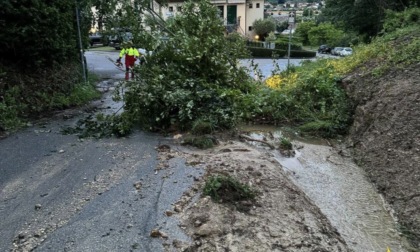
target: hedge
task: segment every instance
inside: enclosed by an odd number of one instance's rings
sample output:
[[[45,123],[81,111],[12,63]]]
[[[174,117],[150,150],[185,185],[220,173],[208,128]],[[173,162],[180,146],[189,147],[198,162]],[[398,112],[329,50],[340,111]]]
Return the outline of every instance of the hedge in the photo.
[[[251,56],[255,58],[281,58],[287,57],[288,50],[285,50],[271,49],[255,47],[247,47],[250,52],[251,52]],[[293,58],[311,58],[316,56],[316,52],[311,51],[297,50],[291,50],[290,53],[290,57]],[[273,55],[277,56],[273,57]]]

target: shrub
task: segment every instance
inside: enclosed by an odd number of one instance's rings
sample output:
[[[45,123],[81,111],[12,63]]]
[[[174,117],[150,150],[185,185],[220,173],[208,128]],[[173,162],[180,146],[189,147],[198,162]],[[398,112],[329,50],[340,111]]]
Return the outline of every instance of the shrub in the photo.
[[[216,144],[217,146],[217,141],[214,137],[207,135],[203,135],[201,136],[188,136],[183,140],[183,144],[186,145],[190,145],[196,147],[200,149],[208,149],[214,147]]]
[[[236,179],[232,177],[228,176],[216,175],[217,176],[212,176],[207,179],[203,191],[204,195],[208,195],[215,201],[220,202],[218,201],[227,202],[237,202],[245,200],[252,200],[255,198],[256,194],[255,190],[244,184],[240,182]]]
[[[291,142],[288,138],[282,137],[280,140],[280,149],[285,150],[292,150],[293,148],[293,146]]]
[[[255,58],[280,58],[286,56],[287,52],[288,51],[280,50],[276,50],[265,48],[260,48],[248,47],[248,49],[251,53],[251,56]]]

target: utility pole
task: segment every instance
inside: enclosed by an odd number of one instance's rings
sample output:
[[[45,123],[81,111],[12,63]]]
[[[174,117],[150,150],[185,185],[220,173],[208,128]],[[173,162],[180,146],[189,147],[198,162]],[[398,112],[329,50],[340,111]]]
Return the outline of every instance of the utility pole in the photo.
[[[287,69],[289,72],[290,63],[290,59],[291,43],[292,29],[294,28],[295,18],[295,12],[289,12],[289,17],[288,21],[289,25],[289,35],[288,52],[288,58]]]
[[[80,27],[79,14],[79,12],[77,0],[75,0],[75,7],[77,24],[78,34],[78,38],[80,53],[82,65],[83,74],[84,82],[87,83],[86,68],[85,64],[83,48],[82,44]]]

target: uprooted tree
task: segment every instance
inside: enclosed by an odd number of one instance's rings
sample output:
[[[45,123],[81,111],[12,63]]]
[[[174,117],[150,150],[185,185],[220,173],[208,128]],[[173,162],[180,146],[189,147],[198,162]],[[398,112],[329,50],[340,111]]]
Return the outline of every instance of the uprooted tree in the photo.
[[[245,44],[243,40],[239,35],[225,36],[223,24],[217,16],[217,9],[207,1],[199,1],[197,2],[185,2],[181,13],[163,24],[161,19],[155,19],[158,24],[155,30],[147,31],[143,30],[144,36],[155,37],[155,49],[152,55],[147,58],[147,64],[136,69],[139,73],[136,80],[126,83],[127,90],[124,95],[125,106],[122,117],[131,122],[137,122],[148,128],[165,130],[169,128],[190,129],[195,122],[202,121],[210,124],[215,128],[229,128],[235,124],[241,111],[238,110],[236,101],[251,88],[249,76],[243,67],[238,64],[238,58],[246,55]],[[165,41],[160,40],[161,35],[167,37]],[[154,20],[153,15],[148,21]]]

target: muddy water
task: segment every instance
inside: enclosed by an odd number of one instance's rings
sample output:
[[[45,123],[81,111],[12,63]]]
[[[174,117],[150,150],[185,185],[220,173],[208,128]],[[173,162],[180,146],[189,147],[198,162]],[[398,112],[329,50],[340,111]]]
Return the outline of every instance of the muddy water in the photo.
[[[376,191],[374,187],[366,178],[361,168],[354,164],[351,158],[340,155],[337,151],[327,145],[308,143],[293,140],[294,145],[299,147],[294,157],[284,157],[278,151],[274,152],[275,157],[296,184],[307,194],[326,216],[354,251],[373,252],[386,252],[388,246],[391,251],[404,252],[407,244],[405,240],[401,238],[397,230],[396,223],[383,199]],[[251,138],[263,139],[265,134],[255,133],[250,134]],[[281,137],[281,132],[277,131],[272,134],[275,138]]]

